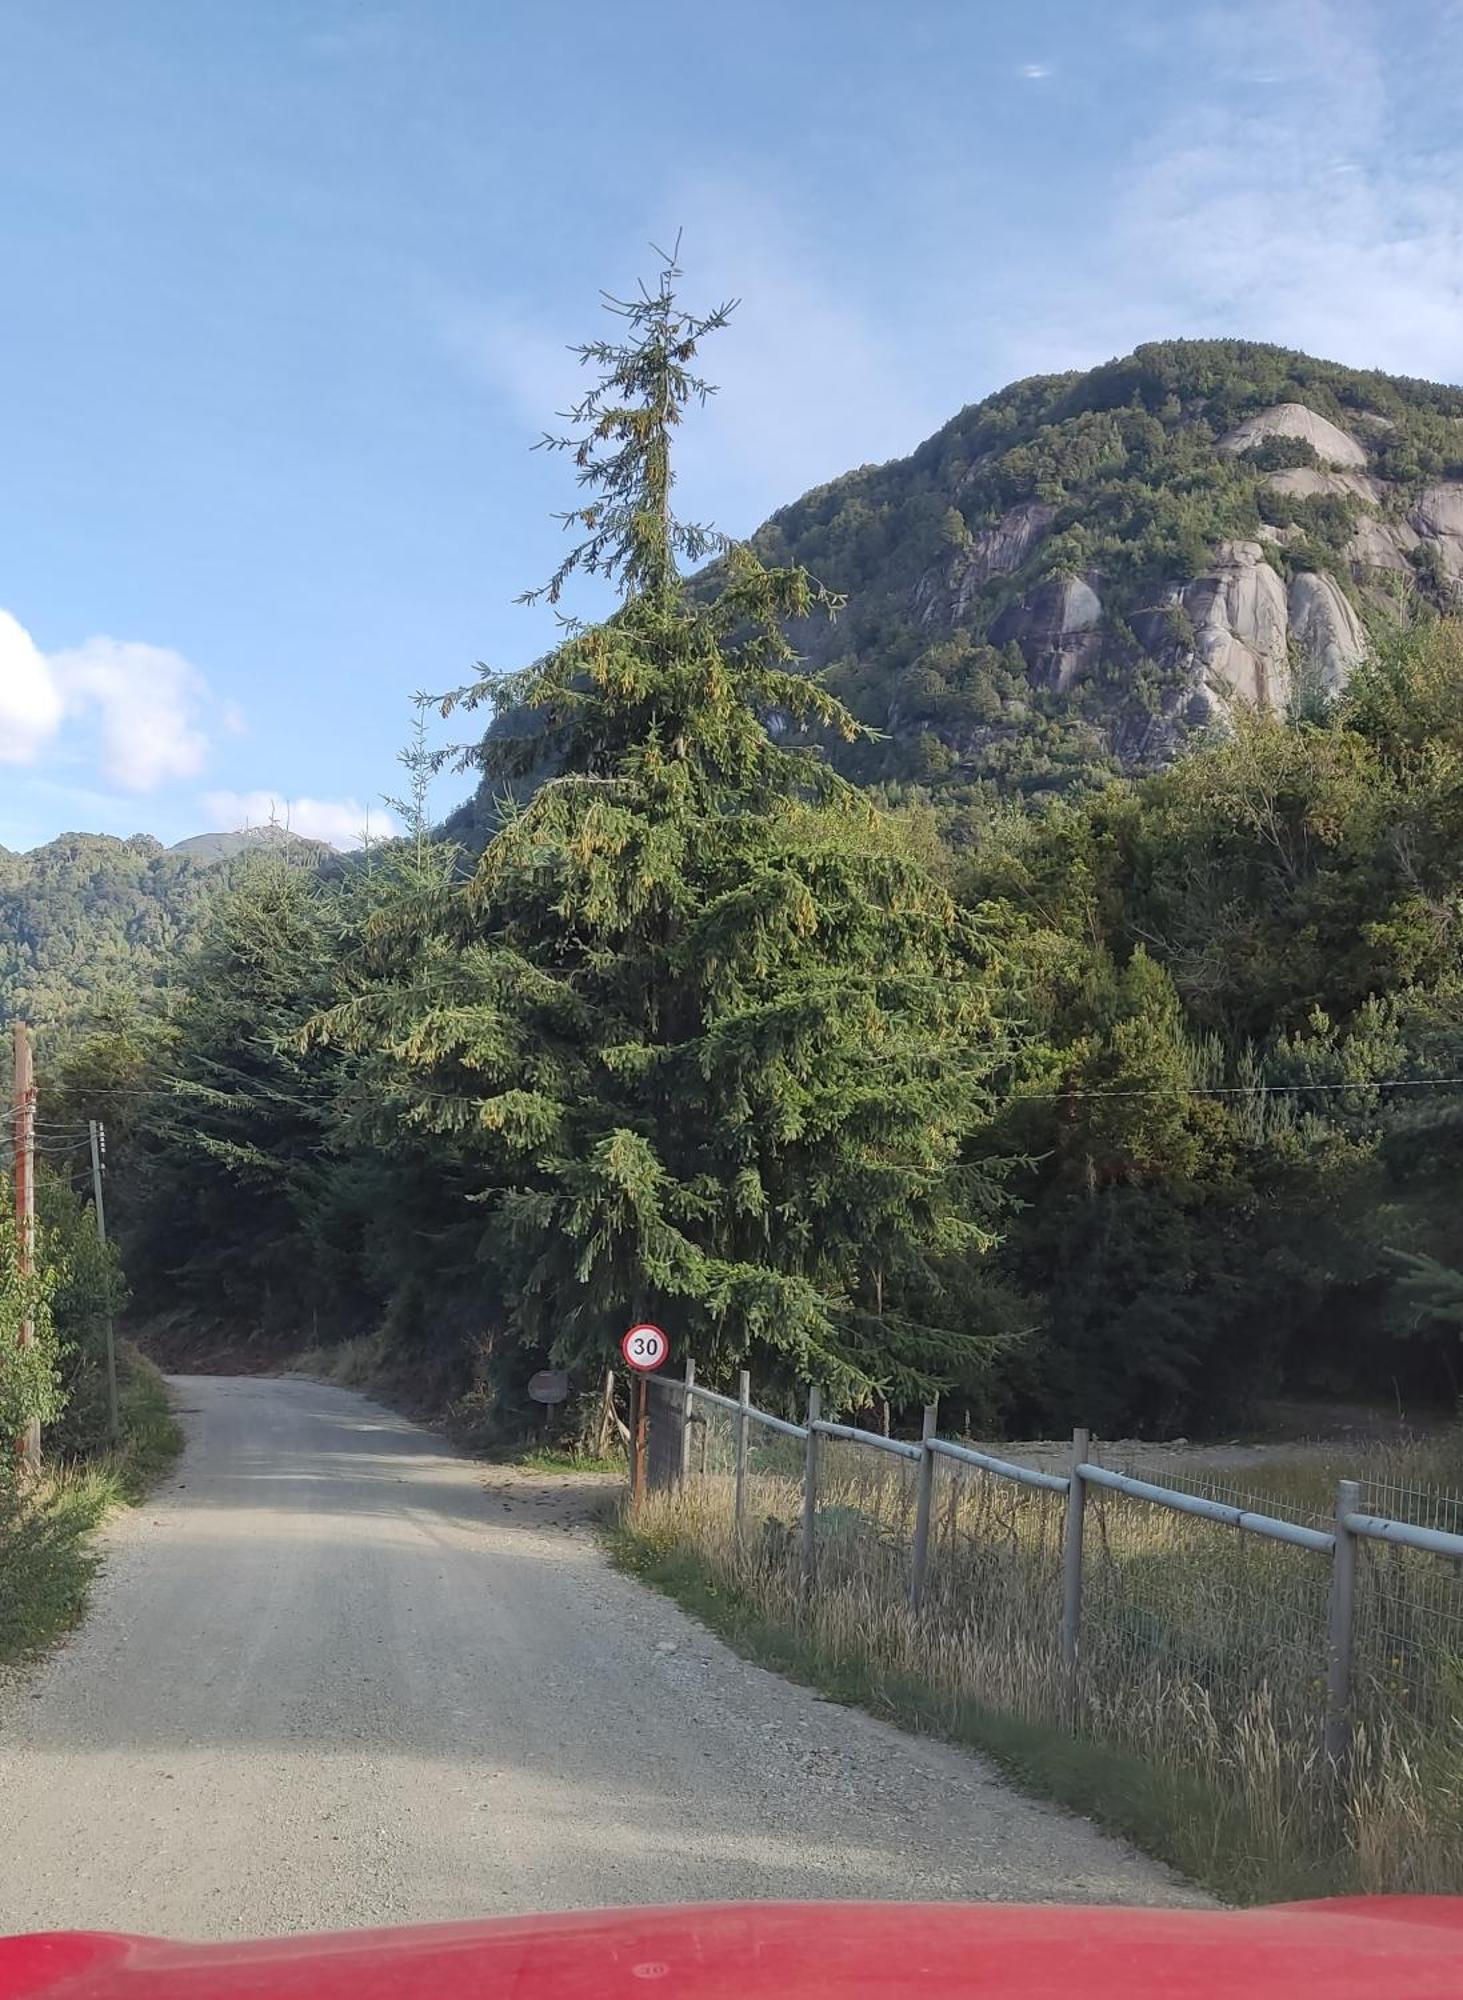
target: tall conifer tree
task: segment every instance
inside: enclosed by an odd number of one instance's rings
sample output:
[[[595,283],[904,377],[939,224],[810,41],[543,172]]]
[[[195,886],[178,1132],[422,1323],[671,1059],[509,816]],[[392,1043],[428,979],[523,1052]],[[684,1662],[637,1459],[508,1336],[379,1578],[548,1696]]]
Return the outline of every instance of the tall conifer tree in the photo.
[[[890,823],[806,744],[858,726],[817,680],[798,673],[786,626],[837,605],[800,568],[766,568],[749,549],[675,517],[671,444],[687,407],[710,392],[694,370],[699,341],[726,323],[730,306],[699,318],[681,308],[669,259],[655,288],[609,305],[620,335],[579,350],[599,380],[570,415],[569,450],[585,497],[565,520],[582,535],[541,594],[555,604],[576,572],[611,581],[621,603],[604,623],[564,622],[563,641],[526,673],[484,678],[457,698],[533,724],[490,733],[480,754],[491,774],[541,781],[506,817],[469,884],[382,929],[373,977],[323,1022],[324,1032],[383,1055],[411,1097],[410,1120],[451,1139],[475,1164],[484,1225],[484,1282],[501,1281],[512,1325],[524,1342],[568,1360],[606,1353],[632,1315],[658,1316],[706,1370],[743,1362],[816,1378],[848,1401],[877,1390],[907,1397],[978,1374],[984,1342],[969,1330],[950,1275],[992,1238],[1000,1171],[961,1161],[996,1053],[977,935]],[[713,567],[689,582],[681,566],[709,557]]]

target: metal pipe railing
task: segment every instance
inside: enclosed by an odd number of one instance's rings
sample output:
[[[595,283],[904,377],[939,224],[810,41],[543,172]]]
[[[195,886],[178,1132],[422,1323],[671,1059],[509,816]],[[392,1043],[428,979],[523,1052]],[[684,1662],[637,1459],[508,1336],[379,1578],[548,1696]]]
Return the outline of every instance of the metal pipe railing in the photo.
[[[826,1420],[819,1420],[816,1427],[820,1435],[836,1439],[870,1446],[894,1455],[917,1461],[924,1457],[924,1445],[899,1439]]]
[[[779,1434],[805,1441],[808,1435],[807,1427],[772,1415],[754,1408],[749,1408],[748,1413],[749,1419]]]
[[[930,1438],[927,1448],[933,1453],[1035,1489],[1064,1493],[1068,1492],[1069,1482],[1067,1476],[1050,1473],[1009,1461],[940,1438]]]
[[[1163,1487],[1088,1463],[1078,1466],[1079,1476],[1089,1483],[1138,1499],[1313,1551],[1330,1554],[1336,1540],[1332,1533]]]
[[[817,1390],[811,1391],[806,1425],[778,1417],[751,1404],[749,1378],[743,1370],[738,1398],[703,1388],[690,1368],[680,1397],[687,1412],[697,1397],[737,1418],[736,1501],[738,1531],[743,1531],[747,1499],[749,1425],[754,1424],[804,1444],[802,1543],[803,1588],[815,1587],[818,1550],[818,1445],[825,1438],[863,1445],[918,1464],[917,1506],[911,1548],[909,1603],[914,1614],[920,1612],[930,1551],[933,1463],[939,1457],[1028,1488],[1067,1496],[1060,1640],[1067,1674],[1069,1715],[1075,1723],[1080,1686],[1083,1546],[1082,1523],[1088,1489],[1092,1487],[1329,1557],[1332,1571],[1328,1615],[1324,1750],[1331,1769],[1343,1773],[1350,1749],[1356,1538],[1414,1549],[1463,1564],[1463,1534],[1360,1513],[1356,1482],[1340,1481],[1331,1531],[1163,1486],[1090,1462],[1088,1433],[1075,1431],[1070,1474],[1045,1471],[935,1436],[936,1407],[926,1408],[921,1442],[894,1438],[821,1418]]]
[[[1463,1535],[1416,1524],[1391,1520],[1349,1511],[1342,1516],[1344,1527],[1354,1534],[1370,1539],[1413,1548],[1429,1553],[1463,1561]]]

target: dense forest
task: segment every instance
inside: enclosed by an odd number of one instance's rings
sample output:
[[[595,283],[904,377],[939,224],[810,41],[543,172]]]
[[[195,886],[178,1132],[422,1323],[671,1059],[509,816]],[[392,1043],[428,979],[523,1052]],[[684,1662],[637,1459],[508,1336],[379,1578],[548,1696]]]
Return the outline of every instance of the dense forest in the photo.
[[[494,722],[468,732],[483,775],[476,807],[435,833],[424,804],[432,754],[415,747],[409,834],[363,867],[319,871],[251,857],[157,986],[70,1023],[47,1080],[58,1122],[105,1116],[118,1163],[113,1205],[139,1312],[286,1352],[369,1338],[381,1372],[511,1430],[528,1376],[551,1359],[591,1383],[632,1315],[659,1319],[713,1381],[749,1364],[765,1393],[813,1377],[841,1409],[912,1408],[937,1390],[974,1426],[1195,1432],[1237,1422],[1277,1390],[1452,1399],[1463,1315],[1463,1012],[1463,636],[1437,562],[1367,606],[1364,654],[1323,701],[1238,705],[1146,766],[1076,690],[1041,685],[1017,638],[997,646],[995,600],[931,645],[914,609],[931,564],[1033,497],[1052,510],[1035,563],[1103,573],[1113,645],[1158,578],[1202,573],[1214,538],[1256,532],[1266,470],[1306,468],[1307,445],[1217,454],[1220,434],[1300,391],[1327,421],[1370,419],[1382,477],[1413,489],[1455,471],[1463,398],[1229,342],[1155,348],[1092,376],[1025,383],[965,415],[902,467],[852,476],[736,546],[674,519],[670,466],[677,425],[697,398],[696,347],[724,318],[686,314],[667,275],[589,355],[602,378],[573,415],[579,541],[547,589],[552,601],[575,568],[614,583],[619,607],[519,675],[482,677],[447,706]],[[1339,505],[1278,546],[1300,574],[1319,548],[1338,568],[1358,522]],[[943,519],[954,454],[966,512]],[[1106,652],[1084,686],[1115,689]]]
[[[0,1025],[18,1017],[34,1022],[45,1041],[60,1045],[70,1025],[111,1010],[129,1010],[140,994],[158,1001],[170,986],[182,956],[196,938],[212,900],[227,889],[241,863],[265,851],[311,868],[330,850],[270,825],[235,834],[198,836],[169,849],[147,834],[128,838],[71,832],[22,854],[0,848]]]

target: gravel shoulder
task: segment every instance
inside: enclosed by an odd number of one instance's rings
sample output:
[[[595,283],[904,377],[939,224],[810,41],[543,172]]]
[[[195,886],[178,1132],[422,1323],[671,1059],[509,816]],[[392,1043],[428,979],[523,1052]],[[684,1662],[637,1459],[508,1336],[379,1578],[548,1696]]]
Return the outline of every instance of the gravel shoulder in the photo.
[[[99,1927],[205,1938],[637,1903],[785,1896],[1203,1903],[1202,1895],[1090,1823],[1019,1794],[984,1760],[842,1708],[740,1659],[670,1602],[615,1571],[601,1555],[590,1518],[604,1486],[466,1461],[427,1431],[353,1393],[298,1379],[175,1377],[188,1446],[176,1472],[147,1505],[106,1531],[107,1566],[86,1625],[38,1670],[0,1695],[0,1768],[9,1822],[0,1929]]]

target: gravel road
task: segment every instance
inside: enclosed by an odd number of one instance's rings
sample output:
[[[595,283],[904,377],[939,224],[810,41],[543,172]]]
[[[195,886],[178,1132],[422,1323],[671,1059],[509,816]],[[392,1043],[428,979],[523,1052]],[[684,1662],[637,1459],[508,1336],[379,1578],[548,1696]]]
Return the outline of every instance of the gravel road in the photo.
[[[436,1437],[354,1394],[297,1379],[193,1377],[175,1381],[189,1442],[175,1478],[107,1532],[108,1565],[84,1627],[37,1671],[0,1696],[0,1770],[7,1823],[0,1928],[106,1927],[201,1938],[653,1901],[791,1896],[1200,1902],[1198,1895],[1087,1822],[1018,1796],[983,1762],[833,1705],[741,1660],[664,1600],[607,1567],[593,1536],[584,1488],[458,1458]]]

